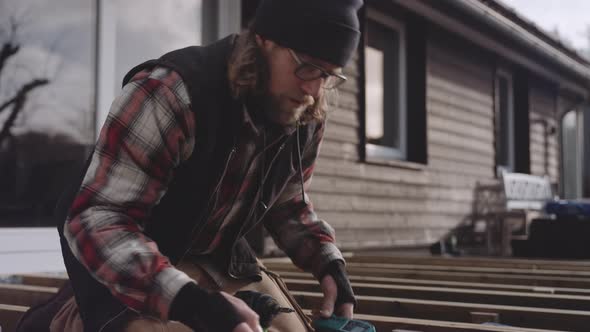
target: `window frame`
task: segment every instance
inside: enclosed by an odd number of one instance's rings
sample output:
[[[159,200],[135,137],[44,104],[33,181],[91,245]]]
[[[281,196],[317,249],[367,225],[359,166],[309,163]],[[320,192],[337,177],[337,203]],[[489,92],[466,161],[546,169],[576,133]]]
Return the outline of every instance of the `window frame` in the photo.
[[[406,62],[406,52],[407,48],[406,41],[406,26],[404,22],[382,13],[372,8],[367,8],[366,15],[366,21],[372,20],[396,32],[399,36],[398,59],[398,66],[399,70],[398,77],[398,100],[397,105],[398,117],[398,131],[400,147],[398,148],[367,143],[367,133],[366,122],[367,113],[366,90],[366,78],[363,88],[363,93],[365,94],[364,115],[365,119],[363,129],[365,156],[365,161],[382,161],[395,160],[406,161],[408,156],[407,149],[407,103],[406,99],[407,91]],[[363,47],[364,56],[366,60],[366,49],[368,46],[368,40]],[[366,76],[366,67],[363,70]]]

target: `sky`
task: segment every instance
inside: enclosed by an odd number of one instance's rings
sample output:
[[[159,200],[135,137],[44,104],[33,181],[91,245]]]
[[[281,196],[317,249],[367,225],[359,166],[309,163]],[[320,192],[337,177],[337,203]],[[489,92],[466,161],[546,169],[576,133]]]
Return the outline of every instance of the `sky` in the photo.
[[[515,9],[518,13],[532,21],[541,28],[550,31],[557,29],[560,35],[565,37],[576,49],[584,49],[589,48],[589,43],[588,38],[584,33],[590,25],[590,1],[586,0],[501,0],[501,2]]]

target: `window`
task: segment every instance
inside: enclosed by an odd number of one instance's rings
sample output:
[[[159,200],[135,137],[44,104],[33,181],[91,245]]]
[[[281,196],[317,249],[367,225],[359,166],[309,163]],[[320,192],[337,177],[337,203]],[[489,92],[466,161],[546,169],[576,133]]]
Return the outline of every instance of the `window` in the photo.
[[[563,169],[563,190],[562,195],[564,198],[573,199],[584,196],[583,184],[584,152],[584,139],[583,131],[584,113],[579,110],[571,110],[564,115],[561,126],[562,130],[562,141],[561,145]]]
[[[495,121],[496,135],[495,139],[496,161],[496,166],[498,173],[502,170],[510,171],[514,171],[514,93],[512,76],[504,71],[500,71],[496,74],[495,91],[496,116]]]
[[[189,46],[201,44],[202,0],[180,0],[171,2],[154,0],[130,0],[126,1],[106,0],[101,0],[99,8],[99,42],[98,51],[99,83],[97,103],[97,132],[101,128],[113,100],[119,93],[123,78],[127,72],[135,66],[147,60],[157,58],[170,51]]]
[[[366,28],[365,63],[365,154],[367,159],[386,160],[390,159],[407,160],[406,83],[406,63],[405,28],[404,24],[369,8],[367,14]]]
[[[53,208],[64,186],[69,183],[73,172],[81,167],[93,141],[94,93],[94,66],[95,20],[96,12],[93,0],[62,0],[48,1],[23,0],[0,2],[0,44],[4,46],[13,45],[16,53],[0,55],[2,66],[0,70],[0,104],[9,106],[0,108],[0,227],[51,226],[54,222],[51,217]],[[23,103],[8,102],[20,95],[23,99]],[[35,88],[27,90],[27,86]]]

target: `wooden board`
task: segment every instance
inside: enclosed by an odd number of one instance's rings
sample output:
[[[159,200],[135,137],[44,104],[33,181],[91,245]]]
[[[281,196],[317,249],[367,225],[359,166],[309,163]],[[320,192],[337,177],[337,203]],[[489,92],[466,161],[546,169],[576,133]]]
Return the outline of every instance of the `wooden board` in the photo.
[[[2,328],[2,332],[14,332],[17,323],[20,318],[28,309],[28,307],[22,306],[2,304],[0,302],[0,327]]]
[[[357,296],[358,305],[355,310],[359,313],[425,319],[443,320],[459,322],[471,322],[471,312],[487,312],[499,314],[501,323],[509,325],[534,328],[559,329],[571,331],[587,331],[590,320],[590,312],[584,311],[537,308],[514,306],[451,302],[368,296]],[[305,309],[320,307],[323,295],[319,293],[293,291],[292,294]]]

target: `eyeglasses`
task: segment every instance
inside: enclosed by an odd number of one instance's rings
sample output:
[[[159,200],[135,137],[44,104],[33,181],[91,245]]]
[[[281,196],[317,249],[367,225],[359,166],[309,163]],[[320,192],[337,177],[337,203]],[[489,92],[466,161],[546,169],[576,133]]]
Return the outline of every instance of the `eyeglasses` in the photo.
[[[294,72],[296,76],[300,79],[304,81],[312,81],[321,78],[324,80],[322,87],[327,90],[335,89],[344,83],[347,79],[344,75],[333,73],[329,73],[324,69],[312,63],[306,62],[301,60],[292,49],[287,49],[291,55],[298,65]]]

